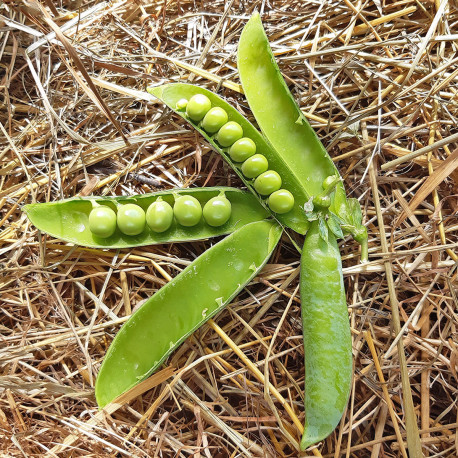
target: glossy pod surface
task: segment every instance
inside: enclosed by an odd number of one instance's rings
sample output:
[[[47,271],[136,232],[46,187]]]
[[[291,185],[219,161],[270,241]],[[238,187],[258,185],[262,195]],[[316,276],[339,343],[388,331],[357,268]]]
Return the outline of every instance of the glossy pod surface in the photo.
[[[201,128],[199,124],[191,120],[184,111],[175,109],[177,102],[183,98],[189,99],[196,94],[203,94],[211,100],[212,107],[221,107],[227,112],[229,121],[237,122],[243,128],[243,137],[247,137],[254,141],[257,154],[261,154],[267,158],[270,169],[276,171],[282,178],[282,187],[290,191],[296,200],[293,209],[288,213],[274,216],[283,224],[304,235],[309,225],[302,207],[308,201],[309,197],[304,187],[282,158],[266,141],[259,131],[234,108],[215,94],[201,87],[187,84],[175,83],[152,88],[148,88],[148,92],[160,99],[170,108],[185,119],[207,139],[216,151],[222,155],[244,182],[248,188],[260,198],[253,187],[253,181],[246,178],[241,171],[241,164],[234,163],[228,153],[228,148],[223,148],[217,141],[217,135],[211,136]],[[264,198],[263,203],[267,206]]]
[[[206,251],[171,281],[157,292],[134,313],[117,334],[106,355],[96,381],[95,392],[98,405],[102,407],[155,371],[170,354],[193,332],[206,321],[224,308],[239,292],[263,267],[280,239],[282,231],[280,226],[274,222],[262,221],[245,225]]]
[[[300,110],[282,76],[271,50],[268,39],[264,31],[259,14],[255,12],[244,28],[239,41],[237,60],[238,69],[243,88],[251,110],[262,132],[293,172],[310,196],[318,195],[322,190],[322,181],[332,175],[338,175],[338,171],[318,137]],[[338,183],[332,208],[338,215],[345,219],[348,212],[343,184]]]
[[[306,415],[304,431],[301,443],[302,450],[320,441],[329,435],[339,423],[348,401],[352,377],[352,345],[340,255],[334,235],[329,231],[327,242],[321,238],[318,227],[318,222],[314,221],[306,236],[301,258],[301,272],[300,285],[304,341],[305,363],[305,409]]]
[[[31,222],[40,230],[65,241],[88,247],[120,248],[203,239],[230,233],[246,224],[267,218],[270,214],[251,193],[233,188],[218,187],[216,188],[194,188],[179,190],[173,192],[165,191],[134,196],[110,197],[91,197],[81,198],[77,197],[56,202],[27,205],[23,208]],[[89,215],[92,209],[92,201],[109,207],[116,211],[116,203],[121,204],[133,203],[138,205],[146,211],[151,203],[159,198],[173,206],[175,200],[175,196],[188,195],[195,197],[203,206],[211,199],[219,195],[222,190],[231,203],[232,209],[230,218],[224,225],[217,227],[210,226],[202,219],[195,227],[182,227],[174,221],[169,229],[162,233],[154,232],[147,224],[140,235],[131,236],[123,234],[118,227],[112,236],[105,238],[97,237],[89,230]]]

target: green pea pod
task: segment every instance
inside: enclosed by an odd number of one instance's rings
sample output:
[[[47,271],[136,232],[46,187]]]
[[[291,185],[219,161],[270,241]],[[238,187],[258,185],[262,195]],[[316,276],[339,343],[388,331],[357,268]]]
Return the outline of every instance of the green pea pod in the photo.
[[[187,116],[185,111],[177,109],[177,102],[184,98],[189,100],[193,95],[204,94],[209,98],[213,107],[221,107],[227,112],[229,121],[235,121],[243,127],[243,135],[252,139],[256,145],[257,153],[264,155],[269,163],[269,168],[275,171],[282,177],[282,187],[291,192],[295,199],[295,203],[293,209],[287,213],[276,215],[277,220],[299,233],[304,234],[307,230],[309,225],[302,207],[310,199],[304,187],[294,174],[291,167],[282,158],[269,144],[257,129],[234,108],[214,93],[198,86],[187,84],[176,83],[156,87],[148,88],[148,92],[160,99],[170,108],[187,121],[223,156],[252,192],[256,194],[266,208],[266,199],[262,199],[253,188],[253,180],[249,180],[242,174],[240,166],[235,164],[227,153],[227,148],[222,148],[215,140],[216,135],[210,135],[201,128],[199,123],[194,122]]]
[[[267,218],[270,214],[251,193],[245,192],[235,188],[216,187],[214,188],[194,188],[170,191],[164,191],[140,195],[116,197],[77,197],[50,203],[46,203],[25,205],[23,209],[33,224],[39,229],[57,238],[83,246],[105,248],[123,248],[173,242],[179,242],[203,239],[230,233],[246,224]],[[135,203],[146,211],[150,204],[160,198],[173,206],[175,195],[191,195],[198,199],[202,205],[212,198],[219,195],[222,190],[232,205],[231,217],[224,225],[217,227],[208,226],[203,219],[197,226],[189,227],[181,226],[174,221],[169,229],[162,233],[154,232],[147,226],[141,234],[134,236],[125,235],[117,229],[113,235],[107,238],[96,237],[89,229],[88,218],[94,203],[110,206],[114,211],[117,204]]]
[[[331,231],[327,231],[327,241],[323,237],[319,221],[313,222],[306,236],[301,257],[301,275],[300,284],[304,341],[305,363],[305,425],[301,445],[302,451],[328,436],[339,423],[348,401],[352,377],[352,345],[340,255],[335,236]]]
[[[306,191],[308,195],[315,196],[323,192],[322,183],[329,176],[338,175],[338,171],[323,145],[296,103],[282,76],[270,47],[269,42],[262,25],[259,13],[255,13],[246,24],[242,32],[239,42],[237,60],[238,69],[244,92],[252,112],[263,134],[293,172]],[[341,181],[337,186],[331,209],[335,213],[341,218],[347,221],[348,212],[344,187]]]
[[[206,251],[171,281],[157,292],[134,313],[117,334],[106,355],[96,380],[95,392],[98,405],[102,407],[155,371],[162,363],[183,341],[206,321],[224,308],[263,267],[280,239],[282,231],[281,226],[271,221],[262,221],[245,225]]]

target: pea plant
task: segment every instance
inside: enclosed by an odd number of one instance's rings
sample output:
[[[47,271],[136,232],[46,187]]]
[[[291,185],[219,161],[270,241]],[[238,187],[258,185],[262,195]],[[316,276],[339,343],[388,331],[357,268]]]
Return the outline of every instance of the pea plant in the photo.
[[[224,100],[210,91],[190,84],[172,84],[149,88],[149,92],[193,126],[230,165],[246,186],[247,191],[225,187],[165,191],[135,196],[74,198],[52,203],[27,205],[24,210],[37,228],[61,239],[89,247],[120,248],[203,239],[229,234],[205,252],[142,305],[121,328],[106,354],[96,381],[95,392],[98,405],[102,408],[157,370],[170,354],[200,326],[220,311],[258,274],[270,257],[286,228],[306,236],[301,255],[301,276],[300,283],[305,355],[305,403],[306,419],[300,446],[302,450],[328,436],[339,422],[348,400],[352,375],[351,340],[340,256],[337,240],[350,233],[361,245],[361,258],[367,259],[367,236],[358,202],[347,198],[338,172],[323,146],[296,104],[277,67],[259,17],[256,13],[246,25],[241,36],[238,51],[238,67],[244,91],[261,132]],[[269,94],[268,104],[264,94]]]

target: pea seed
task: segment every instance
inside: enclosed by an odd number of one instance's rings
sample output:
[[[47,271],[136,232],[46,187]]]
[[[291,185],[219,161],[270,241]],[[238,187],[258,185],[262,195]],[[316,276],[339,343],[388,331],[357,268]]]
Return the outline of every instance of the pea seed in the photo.
[[[242,162],[252,156],[256,153],[256,145],[253,140],[247,137],[243,137],[235,142],[231,147],[229,151],[229,154],[232,160],[236,162]]]
[[[185,195],[177,198],[174,205],[173,210],[176,219],[180,225],[184,226],[189,227],[197,225],[200,221],[202,216],[202,208],[200,202],[195,198],[189,195]]]
[[[164,232],[169,229],[172,223],[174,214],[171,206],[160,198],[151,204],[148,208],[146,214],[146,221],[149,227],[155,232],[159,233]]]
[[[210,133],[214,133],[218,131],[222,126],[226,124],[228,120],[228,116],[226,111],[222,108],[218,107],[214,107],[209,110],[206,114],[202,121],[202,126],[204,130]]]
[[[241,168],[244,175],[248,178],[255,178],[264,172],[268,170],[268,162],[265,156],[259,154],[255,154],[249,158],[243,163]]]
[[[107,206],[97,206],[90,212],[88,220],[89,220],[89,228],[92,233],[97,236],[101,238],[107,238],[111,236],[115,232],[116,228],[116,213],[112,209]]]
[[[274,192],[280,189],[282,182],[280,175],[276,171],[268,170],[257,177],[254,183],[254,187],[257,192],[262,195],[269,195]]]
[[[117,218],[117,223],[119,228],[124,234],[132,236],[140,234],[144,230],[146,222],[146,218],[144,210],[139,206],[135,204],[125,204],[118,207]]]
[[[218,132],[217,136],[217,140],[220,145],[224,147],[229,147],[243,136],[243,130],[239,123],[233,121],[229,121],[224,125],[221,128]]]
[[[294,206],[294,197],[291,192],[285,189],[280,189],[274,192],[269,196],[268,201],[269,206],[272,211],[279,214],[283,214],[289,212]]]
[[[206,223],[213,227],[221,226],[226,223],[229,219],[231,215],[231,204],[229,200],[224,196],[218,196],[209,200],[205,205],[203,209],[203,215]]]
[[[211,103],[208,97],[202,94],[193,95],[187,104],[186,108],[186,112],[190,119],[194,121],[200,121],[211,108]]]

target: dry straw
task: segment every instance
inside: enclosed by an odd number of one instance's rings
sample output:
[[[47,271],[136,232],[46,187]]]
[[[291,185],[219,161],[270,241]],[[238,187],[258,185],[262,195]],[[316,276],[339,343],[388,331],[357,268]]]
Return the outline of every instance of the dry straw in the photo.
[[[359,265],[358,246],[350,240],[341,241],[356,373],[348,408],[337,430],[308,454],[326,457],[458,457],[456,386],[458,366],[456,273],[457,221],[458,10],[453,0],[352,1],[146,1],[6,1],[0,4],[0,298],[0,456],[116,456],[295,457],[304,417],[303,398],[304,370],[298,286],[299,236],[285,237],[267,266],[225,311],[187,340],[160,371],[99,412],[95,403],[92,384],[112,338],[131,313],[213,242],[209,241],[111,251],[74,247],[35,231],[20,210],[25,203],[51,201],[78,195],[127,195],[177,187],[223,185],[241,186],[240,181],[200,137],[145,91],[146,86],[178,81],[191,82],[218,92],[250,117],[236,69],[236,47],[243,25],[255,9],[259,10],[283,75],[307,117],[339,167],[350,195],[360,199],[369,233],[370,263]]]

